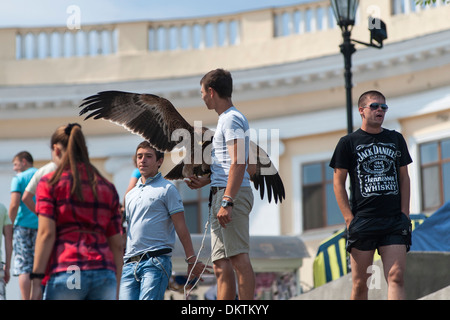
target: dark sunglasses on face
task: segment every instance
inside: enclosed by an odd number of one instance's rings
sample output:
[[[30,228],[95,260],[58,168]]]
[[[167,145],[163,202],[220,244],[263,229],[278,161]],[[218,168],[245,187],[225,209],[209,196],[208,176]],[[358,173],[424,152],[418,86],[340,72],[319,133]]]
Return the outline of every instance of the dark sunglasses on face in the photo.
[[[374,111],[377,110],[378,110],[379,107],[381,107],[382,111],[386,112],[388,109],[388,105],[386,104],[378,103],[374,102],[367,106],[364,107],[367,108],[365,107],[370,107],[370,109]]]

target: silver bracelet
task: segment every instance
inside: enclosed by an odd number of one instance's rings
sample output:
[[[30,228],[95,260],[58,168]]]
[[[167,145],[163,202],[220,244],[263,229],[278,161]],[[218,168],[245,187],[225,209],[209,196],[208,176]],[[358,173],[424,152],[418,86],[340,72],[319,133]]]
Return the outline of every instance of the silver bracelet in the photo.
[[[185,258],[185,262],[189,264],[193,264],[194,263],[189,263],[189,261],[187,261],[194,257],[196,257],[196,255],[193,255],[187,258]]]
[[[223,195],[223,198],[228,198],[232,201],[230,202],[234,202],[233,198],[232,197],[227,195]]]

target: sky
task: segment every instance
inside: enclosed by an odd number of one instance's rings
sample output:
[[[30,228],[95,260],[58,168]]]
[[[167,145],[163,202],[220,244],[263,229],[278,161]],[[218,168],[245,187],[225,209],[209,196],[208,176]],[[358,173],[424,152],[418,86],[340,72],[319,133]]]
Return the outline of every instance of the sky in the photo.
[[[11,27],[64,26],[70,15],[74,13],[73,6],[79,8],[80,24],[96,24],[129,21],[158,20],[197,17],[226,14],[258,9],[287,6],[307,2],[314,2],[314,0],[189,0],[0,0],[0,28]]]

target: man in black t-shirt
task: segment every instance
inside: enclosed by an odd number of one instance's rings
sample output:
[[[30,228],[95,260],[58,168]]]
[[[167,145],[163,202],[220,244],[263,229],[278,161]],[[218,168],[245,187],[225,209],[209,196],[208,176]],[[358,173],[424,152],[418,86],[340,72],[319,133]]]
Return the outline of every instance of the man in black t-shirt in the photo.
[[[384,268],[384,272],[388,285],[388,299],[405,299],[403,275],[406,267],[406,255],[411,243],[411,226],[409,217],[410,183],[407,167],[412,161],[408,151],[406,143],[402,135],[396,131],[383,128],[382,124],[388,108],[384,95],[377,91],[368,91],[361,95],[358,102],[358,109],[362,119],[362,124],[360,129],[340,139],[331,160],[330,165],[334,170],[334,190],[337,202],[347,225],[347,249],[350,253],[353,285],[351,299],[367,299],[368,293],[368,278],[373,274],[367,270],[373,264],[373,256],[376,248],[381,256]],[[350,178],[350,200],[346,190],[346,184],[347,174]]]

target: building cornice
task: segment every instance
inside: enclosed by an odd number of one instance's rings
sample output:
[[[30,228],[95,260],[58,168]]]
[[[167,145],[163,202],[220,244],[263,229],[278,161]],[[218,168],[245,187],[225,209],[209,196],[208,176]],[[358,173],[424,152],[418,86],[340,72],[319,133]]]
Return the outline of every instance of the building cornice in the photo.
[[[199,107],[199,81],[201,74],[194,76],[153,80],[135,80],[116,82],[84,84],[63,84],[32,86],[14,86],[0,88],[0,110],[4,119],[39,118],[70,116],[75,115],[74,108],[82,99],[97,92],[107,90],[118,90],[156,94],[169,99],[179,108]],[[292,95],[343,87],[343,59],[341,53],[332,55],[290,63],[242,70],[232,70],[234,81],[234,96],[236,100],[243,101]],[[378,80],[417,72],[450,64],[450,30],[444,31],[400,42],[387,44],[380,50],[358,46],[353,58],[353,77],[355,83]]]

